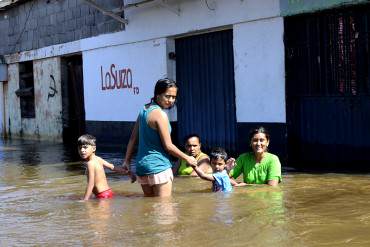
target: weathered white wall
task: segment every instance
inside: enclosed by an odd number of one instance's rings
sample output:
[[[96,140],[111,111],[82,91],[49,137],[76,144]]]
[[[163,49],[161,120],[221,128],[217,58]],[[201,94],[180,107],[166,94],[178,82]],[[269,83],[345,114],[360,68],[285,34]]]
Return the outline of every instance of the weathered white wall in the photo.
[[[283,18],[278,17],[276,18],[267,19],[234,25],[234,54],[235,76],[236,102],[237,122],[267,122],[286,123],[285,100],[285,77],[283,32],[284,32]]]
[[[159,79],[167,76],[167,50],[166,39],[156,39],[147,41],[95,50],[88,51],[83,53],[84,93],[86,120],[101,121],[135,121],[141,107],[146,103],[148,103],[153,95],[155,82]],[[122,75],[120,79],[120,70]]]
[[[167,77],[172,79],[176,80],[176,60],[174,59],[170,59],[169,57],[169,53],[171,52],[175,52],[175,40],[171,38],[169,38],[166,40],[167,46],[166,56],[167,62]],[[165,109],[165,113],[166,112],[168,116],[170,121],[177,121],[177,109],[176,105],[170,109]]]
[[[154,84],[157,79],[167,76],[174,78],[175,62],[167,60],[168,52],[174,49],[173,38],[185,35],[232,26],[234,31],[235,74],[237,115],[238,122],[285,122],[285,115],[283,21],[279,16],[280,12],[279,0],[208,0],[208,7],[205,1],[193,0],[173,0],[167,1],[170,5],[170,9],[157,4],[149,4],[139,8],[125,11],[125,16],[130,20],[125,31],[103,35],[95,37],[7,56],[8,63],[53,57],[82,51],[83,55],[84,90],[86,120],[99,121],[134,121],[140,108],[145,103],[152,97]],[[52,115],[53,123],[41,131],[38,120],[33,122],[29,121],[28,126],[39,134],[49,128],[58,130],[52,134],[59,136],[59,109],[55,105],[50,108],[44,108],[40,105],[40,110],[37,109],[36,116],[40,114]],[[132,73],[132,88],[102,90],[107,86],[106,81],[114,81],[113,74],[123,69],[130,69]],[[41,78],[49,88],[50,74]],[[11,118],[18,114],[15,109]],[[48,88],[43,88],[41,92],[45,93]],[[61,78],[54,77],[59,83]],[[58,62],[50,62],[58,66]],[[41,63],[40,68],[47,65]],[[45,105],[51,103],[44,100]],[[57,101],[57,97],[50,100]],[[16,123],[14,128],[19,129]]]
[[[61,78],[61,65],[60,58],[56,57],[54,58],[45,59],[34,61],[33,65],[35,93],[35,125],[33,131],[34,134],[39,135],[42,140],[46,138],[56,140],[62,140],[62,111]],[[50,88],[56,89],[54,91]]]
[[[9,136],[7,134],[9,127],[8,125],[9,121],[9,116],[8,99],[8,82],[3,84],[3,91],[4,113],[4,126],[3,133],[4,137],[5,137]]]
[[[125,16],[129,21],[125,31],[112,34],[104,35],[94,38],[81,40],[81,49],[93,49],[98,47],[114,45],[118,43],[126,43],[163,37],[167,37],[196,32],[217,27],[230,26],[237,23],[279,16],[280,12],[279,0],[208,0],[208,8],[205,0],[176,0],[174,1],[166,1],[169,5],[169,9],[157,3],[144,5],[142,7],[129,9],[125,10]],[[172,12],[178,10],[178,13]]]
[[[62,113],[60,62],[60,58],[48,58],[50,59],[36,60],[33,65],[35,101],[35,118],[21,118],[20,103],[20,99],[16,96],[15,91],[19,89],[19,64],[13,64],[9,65],[8,98],[7,106],[10,122],[10,131],[12,137],[22,136],[26,138],[35,138],[57,140],[61,140],[62,136]],[[57,92],[53,97],[48,98],[48,94],[54,92],[49,88],[51,87],[55,88]],[[54,76],[54,80],[51,79],[50,75]]]
[[[0,80],[0,136],[4,135],[3,134],[4,129],[5,125],[4,120],[4,95],[3,88],[3,84]]]
[[[7,76],[7,65],[5,64],[0,63],[0,82],[5,81],[9,80],[8,79]]]
[[[9,126],[8,127],[12,136],[16,136],[20,134],[21,128],[21,120],[20,101],[19,97],[16,96],[15,91],[19,89],[19,65],[17,64],[10,64],[8,67],[8,98],[7,96],[8,101],[6,106],[8,114],[8,118],[11,120],[8,122]]]
[[[195,0],[175,0],[168,1],[170,8],[167,8],[158,4],[148,4],[138,8],[129,9],[125,11],[125,15],[129,22],[125,31],[107,34],[58,45],[51,46],[31,51],[23,52],[7,56],[7,63],[14,63],[20,61],[32,60],[90,50],[100,48],[161,38],[182,35],[219,27],[230,26],[239,23],[280,16],[280,11],[279,0],[208,0],[209,9],[205,1]],[[178,14],[171,10],[179,10]]]

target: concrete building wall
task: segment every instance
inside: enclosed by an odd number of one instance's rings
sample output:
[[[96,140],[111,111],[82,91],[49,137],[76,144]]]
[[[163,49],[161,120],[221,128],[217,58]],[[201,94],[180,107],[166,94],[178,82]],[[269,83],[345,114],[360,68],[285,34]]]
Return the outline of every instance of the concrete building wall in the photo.
[[[62,135],[62,107],[60,58],[50,58],[41,60],[34,61],[33,67],[34,79],[35,107],[35,118],[21,118],[20,101],[19,97],[16,96],[15,91],[19,89],[19,64],[13,64],[9,65],[8,99],[6,107],[8,112],[9,131],[8,135],[13,137],[34,138],[57,140],[61,141]]]
[[[127,121],[134,121],[139,107],[151,97],[153,85],[156,80],[168,74],[174,75],[174,61],[166,60],[169,50],[174,51],[173,39],[159,39],[92,50],[84,52],[84,77],[86,116],[86,120]],[[285,123],[286,119],[285,108],[285,79],[283,34],[284,30],[283,17],[271,18],[237,24],[233,26],[234,34],[234,54],[237,118],[238,122],[258,122]],[[106,81],[114,81],[114,74],[123,68],[132,68],[134,84],[140,88],[140,95],[132,94],[126,90],[102,90],[102,80],[107,85]],[[100,104],[96,104],[96,98],[101,99]],[[166,42],[168,47],[166,50]],[[110,67],[113,63],[114,67]]]
[[[122,30],[123,26],[118,22],[110,17],[104,15],[99,11],[91,7],[82,0],[52,0],[48,1],[40,0],[33,0],[10,8],[10,9],[0,11],[0,31],[1,35],[0,44],[0,54],[8,54],[23,51],[27,51],[47,46],[69,42],[106,33],[116,32]],[[120,8],[122,4],[122,0],[99,0],[96,2],[106,9]]]
[[[33,60],[79,52],[83,52],[83,62],[86,120],[98,127],[103,121],[130,123],[134,121],[140,107],[150,99],[155,81],[159,78],[166,76],[175,77],[176,71],[175,60],[168,60],[168,52],[173,51],[176,37],[227,28],[234,28],[234,34],[236,81],[237,91],[241,90],[237,96],[238,122],[285,122],[284,101],[281,96],[283,81],[281,76],[284,72],[283,58],[279,55],[283,54],[282,37],[282,26],[277,25],[275,18],[280,15],[279,0],[267,0],[262,2],[258,0],[232,1],[214,0],[206,2],[202,1],[174,0],[165,2],[169,5],[164,6],[155,2],[125,11],[125,16],[129,21],[125,31],[106,34],[53,46],[49,46],[27,52],[23,52],[7,56],[8,63]],[[106,80],[115,81],[115,73],[128,68],[132,71],[133,83],[139,90],[139,94],[129,94],[129,90],[102,90],[102,80],[107,87]],[[278,87],[277,91],[269,90],[258,99],[258,104],[254,103],[248,108],[254,115],[256,105],[265,107],[261,112],[267,115],[260,118],[260,112],[251,119],[247,117],[242,103],[246,95],[255,97],[265,86]],[[253,67],[255,63],[257,68],[264,66],[266,71],[258,70],[257,74],[250,73],[246,66]],[[259,60],[255,62],[251,56],[243,57],[244,52],[259,56]],[[273,33],[273,40],[259,42],[260,37],[269,39],[269,31]],[[172,119],[176,120],[176,111],[172,110]],[[272,45],[271,54],[265,51]],[[270,30],[270,24],[273,28],[278,27],[279,30]],[[261,56],[252,49],[263,52]],[[278,108],[277,112],[273,110],[273,104]],[[266,55],[267,63],[262,63]],[[270,79],[276,76],[276,80]],[[269,95],[272,91],[273,96]]]
[[[136,8],[129,9],[125,11],[125,18],[129,19],[129,24],[125,26],[125,31],[116,32],[83,39],[58,45],[50,46],[27,52],[23,52],[7,56],[7,63],[14,63],[20,61],[32,60],[78,52],[132,43],[161,38],[172,38],[184,35],[190,35],[199,32],[221,28],[230,27],[236,24],[262,19],[277,17],[280,15],[280,11],[279,0],[266,0],[262,1],[258,0],[231,0],[227,1],[223,0],[216,0],[208,1],[208,7],[205,1],[183,0],[165,1],[169,4],[167,7],[160,4],[156,0],[153,4],[149,4]]]
[[[2,135],[5,137],[9,136],[7,135],[9,127],[9,110],[7,106],[8,106],[8,82],[4,83],[3,84],[3,120],[3,125],[4,127]]]
[[[20,101],[19,97],[16,96],[15,91],[19,89],[19,64],[15,63],[17,64],[10,64],[8,67],[8,95],[7,97],[8,101],[6,106],[8,119],[6,119],[8,126],[9,135],[14,136],[18,136],[22,134],[22,125],[20,105]]]
[[[234,24],[267,18],[276,17],[280,15],[279,0],[264,0],[263,2],[258,0],[231,0],[227,1],[221,0],[216,0],[208,1],[208,5],[203,1],[175,0],[168,1],[169,7],[167,8],[158,4],[125,10],[125,17],[130,21],[126,27],[125,31],[107,35],[102,35],[94,38],[81,40],[80,47],[84,50],[96,49],[98,47],[103,47],[159,38],[170,37],[176,37],[180,35],[188,35],[198,32],[204,32],[205,30],[223,27],[230,27]],[[172,12],[177,10],[180,12]]]
[[[156,79],[166,76],[174,77],[176,73],[176,61],[168,59],[168,52],[174,51],[174,40],[179,37],[228,28],[234,28],[235,74],[237,110],[240,133],[248,133],[250,124],[261,123],[285,123],[284,78],[284,47],[282,42],[283,26],[280,16],[279,0],[267,0],[263,1],[255,0],[232,0],[228,1],[220,0],[207,1],[208,5],[203,1],[175,0],[165,2],[169,5],[163,6],[156,1],[140,7],[127,10],[124,15],[129,21],[125,31],[111,33],[19,53],[6,57],[8,63],[41,59],[75,53],[82,52],[83,58],[85,105],[88,132],[112,133],[112,138],[122,135],[122,140],[126,138],[141,106],[150,100]],[[134,92],[115,88],[107,90],[118,77],[115,73],[128,68],[132,70],[133,86],[138,86],[138,94],[128,94]],[[278,129],[284,137],[283,127],[279,125]],[[244,111],[246,104],[248,100],[248,111]],[[176,112],[173,113],[174,119],[176,119]],[[256,62],[252,57],[257,56]],[[255,110],[262,106],[260,111]]]
[[[42,139],[48,138],[49,139],[61,140],[62,136],[62,111],[61,66],[60,58],[56,57],[47,59],[39,60],[34,61],[34,70],[35,92],[35,124],[33,132]]]
[[[257,122],[286,123],[285,102],[285,82],[284,47],[283,38],[284,28],[283,17],[273,18],[238,24],[234,26],[234,53],[235,75],[236,106],[237,118],[238,122]]]
[[[153,95],[153,90],[156,80],[167,76],[166,43],[166,39],[159,39],[106,48],[88,51],[83,53],[84,69],[84,88],[86,121],[135,121],[138,113],[143,104],[148,103]]]
[[[3,132],[5,128],[4,115],[4,95],[3,88],[3,84],[0,80],[0,137],[5,133]]]

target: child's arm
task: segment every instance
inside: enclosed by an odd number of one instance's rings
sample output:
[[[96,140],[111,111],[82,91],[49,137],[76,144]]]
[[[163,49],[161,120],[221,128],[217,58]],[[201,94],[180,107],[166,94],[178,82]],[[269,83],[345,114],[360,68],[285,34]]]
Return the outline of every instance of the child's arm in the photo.
[[[96,156],[101,164],[105,167],[106,167],[113,171],[115,168],[116,167],[112,164],[108,162],[100,157]]]
[[[231,185],[236,187],[240,187],[247,186],[247,184],[243,182],[237,183],[239,182],[237,182],[232,178],[230,178]]]
[[[201,178],[205,180],[212,181],[214,181],[215,180],[212,174],[206,174],[197,166],[192,166],[194,170],[198,175]]]
[[[121,173],[124,174],[128,174],[128,171],[126,170],[122,167],[117,167],[103,159],[99,157],[98,158],[100,163],[105,167],[106,167],[111,170],[115,172]]]
[[[95,184],[95,166],[93,162],[88,162],[87,165],[88,173],[87,177],[88,177],[87,185],[85,193],[84,198],[83,200],[88,201],[90,197],[92,194],[93,189]]]
[[[238,184],[234,179],[230,178],[230,182],[232,186],[238,186]]]
[[[235,167],[236,163],[235,158],[231,157],[226,161],[226,169],[228,173]]]

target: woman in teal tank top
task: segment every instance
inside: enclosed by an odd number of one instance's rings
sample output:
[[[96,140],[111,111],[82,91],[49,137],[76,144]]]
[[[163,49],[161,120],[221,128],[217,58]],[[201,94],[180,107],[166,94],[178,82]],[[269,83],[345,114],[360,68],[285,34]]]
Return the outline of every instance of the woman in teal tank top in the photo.
[[[163,197],[170,196],[172,192],[172,183],[173,177],[169,155],[186,160],[190,164],[196,164],[197,163],[194,157],[187,155],[178,149],[172,142],[170,134],[171,130],[170,122],[166,113],[161,109],[169,109],[174,105],[178,89],[175,81],[168,79],[162,79],[157,81],[154,91],[154,96],[149,104],[146,104],[140,112],[131,135],[127,148],[126,154],[123,165],[125,169],[130,170],[130,164],[135,146],[138,146],[136,169],[137,180],[141,185],[143,192],[145,196],[158,196]]]

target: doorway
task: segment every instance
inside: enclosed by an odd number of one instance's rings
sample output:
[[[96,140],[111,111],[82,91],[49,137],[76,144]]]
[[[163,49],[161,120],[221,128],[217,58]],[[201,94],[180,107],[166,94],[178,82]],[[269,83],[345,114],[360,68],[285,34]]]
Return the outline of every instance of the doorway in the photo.
[[[179,85],[179,92],[177,105],[178,131],[179,140],[182,142],[185,136],[195,133],[201,137],[204,150],[206,151],[213,147],[219,146],[224,148],[229,152],[236,152],[236,121],[234,67],[233,42],[233,34],[232,30],[226,30],[175,39],[176,68],[176,79]]]
[[[85,133],[85,114],[84,101],[83,78],[83,72],[82,55],[74,55],[67,57],[63,57],[61,62],[62,66],[62,107],[63,129],[63,142],[68,144],[70,143],[74,144],[79,136]]]

